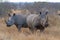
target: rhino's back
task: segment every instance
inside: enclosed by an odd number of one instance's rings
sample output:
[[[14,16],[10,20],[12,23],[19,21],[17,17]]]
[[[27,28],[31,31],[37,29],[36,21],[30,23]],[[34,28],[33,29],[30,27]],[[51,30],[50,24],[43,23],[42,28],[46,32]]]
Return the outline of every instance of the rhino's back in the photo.
[[[18,24],[24,24],[26,22],[26,18],[22,15],[16,15],[15,18],[15,23]]]
[[[37,24],[38,22],[39,24],[40,19],[39,15],[36,14],[32,14],[27,17],[27,22],[29,26],[32,26]]]

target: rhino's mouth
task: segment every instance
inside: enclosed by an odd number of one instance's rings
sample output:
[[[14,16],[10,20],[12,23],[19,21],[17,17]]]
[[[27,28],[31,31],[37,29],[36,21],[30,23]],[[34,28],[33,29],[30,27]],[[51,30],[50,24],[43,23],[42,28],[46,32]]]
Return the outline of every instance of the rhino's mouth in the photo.
[[[7,25],[7,27],[10,27],[12,25]]]

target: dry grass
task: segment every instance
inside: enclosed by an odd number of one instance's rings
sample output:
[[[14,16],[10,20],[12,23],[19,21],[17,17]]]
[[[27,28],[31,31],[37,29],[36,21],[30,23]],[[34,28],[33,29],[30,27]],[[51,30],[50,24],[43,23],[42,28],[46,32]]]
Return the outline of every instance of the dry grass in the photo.
[[[50,19],[49,22],[51,25],[44,30],[45,31],[41,33],[38,31],[33,34],[31,34],[30,30],[27,28],[23,28],[22,27],[21,32],[17,32],[19,31],[17,29],[14,25],[9,28],[10,27],[6,27],[6,24],[4,22],[4,18],[0,19],[0,40],[60,40],[60,26],[59,28],[60,24],[59,20],[60,22],[60,20],[58,16],[52,15],[54,16],[51,15],[49,19]]]

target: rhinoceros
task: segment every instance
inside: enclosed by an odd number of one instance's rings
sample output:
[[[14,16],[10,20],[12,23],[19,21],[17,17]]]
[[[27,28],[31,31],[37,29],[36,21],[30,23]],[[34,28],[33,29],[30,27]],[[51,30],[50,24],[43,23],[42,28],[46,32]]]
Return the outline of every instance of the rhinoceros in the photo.
[[[28,26],[31,30],[33,33],[34,29],[40,29],[40,31],[43,31],[45,28],[46,27],[48,26],[48,20],[47,13],[49,12],[47,12],[44,14],[40,12],[39,14],[31,14],[27,17],[27,21],[26,21]]]
[[[16,26],[18,29],[19,32],[20,30],[24,25],[26,28],[26,17],[23,15],[18,14],[17,16],[15,13],[12,15],[9,14],[9,17],[7,21],[5,21],[7,26],[7,27],[11,27],[13,24],[16,25]]]

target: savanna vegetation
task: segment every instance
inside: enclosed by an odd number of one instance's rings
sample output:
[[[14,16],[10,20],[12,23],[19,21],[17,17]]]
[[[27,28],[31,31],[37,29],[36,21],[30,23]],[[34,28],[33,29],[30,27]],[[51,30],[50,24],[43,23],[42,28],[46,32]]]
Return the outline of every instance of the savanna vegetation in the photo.
[[[60,3],[51,3],[41,2],[27,3],[13,3],[3,2],[5,3],[0,3],[0,40],[60,40],[60,16],[58,14],[60,13],[60,9],[59,6],[60,8]],[[39,30],[37,30],[33,35],[31,32],[28,28],[22,28],[20,33],[19,31],[18,33],[18,30],[15,25],[11,26],[12,27],[7,27],[5,21],[6,19],[7,21],[8,14],[11,13],[18,13],[16,14],[24,13],[22,14],[29,13],[36,13],[37,15],[40,11],[43,12],[45,11],[48,10],[48,13],[49,17],[48,15],[49,19],[48,17],[49,21],[49,26],[46,28],[45,29],[43,32],[39,32]]]

